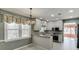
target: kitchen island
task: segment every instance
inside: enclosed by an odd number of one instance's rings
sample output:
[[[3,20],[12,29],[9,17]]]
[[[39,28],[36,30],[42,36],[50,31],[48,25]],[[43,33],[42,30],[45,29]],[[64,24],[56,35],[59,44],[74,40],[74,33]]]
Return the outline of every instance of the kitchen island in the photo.
[[[41,34],[38,32],[34,32],[33,35],[33,44],[43,48],[45,49],[49,49],[49,50],[53,48],[53,40],[51,35],[49,34],[44,34],[46,35]]]

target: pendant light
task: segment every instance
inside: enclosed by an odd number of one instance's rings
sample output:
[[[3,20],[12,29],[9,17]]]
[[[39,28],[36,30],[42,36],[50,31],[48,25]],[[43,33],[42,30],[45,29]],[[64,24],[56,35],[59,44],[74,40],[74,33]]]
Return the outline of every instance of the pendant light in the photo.
[[[32,17],[32,8],[30,8],[30,20]]]
[[[32,8],[30,8],[30,16],[29,21],[30,19],[30,24],[34,24],[35,22],[35,18],[32,18]]]
[[[27,24],[31,25],[29,24],[31,24],[32,12],[32,8],[29,8],[30,13],[28,14],[30,14],[28,19],[27,20]]]

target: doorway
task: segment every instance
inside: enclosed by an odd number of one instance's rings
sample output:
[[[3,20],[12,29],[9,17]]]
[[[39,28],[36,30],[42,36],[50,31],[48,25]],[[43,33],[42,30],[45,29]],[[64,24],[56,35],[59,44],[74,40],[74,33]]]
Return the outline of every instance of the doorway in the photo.
[[[75,23],[64,23],[64,42],[63,46],[64,44],[64,49],[68,49],[69,51],[69,49],[73,50],[74,49],[78,49],[76,48],[77,46],[77,24]]]

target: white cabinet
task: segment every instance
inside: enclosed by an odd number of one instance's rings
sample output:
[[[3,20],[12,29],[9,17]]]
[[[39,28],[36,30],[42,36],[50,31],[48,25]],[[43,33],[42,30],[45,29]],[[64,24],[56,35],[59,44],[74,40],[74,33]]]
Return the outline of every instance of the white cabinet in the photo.
[[[53,43],[52,36],[49,37],[47,36],[44,37],[43,35],[42,37],[38,35],[33,35],[33,44],[38,47],[38,46],[42,48],[43,49],[52,49],[53,47]]]
[[[59,34],[58,37],[59,42],[63,42],[63,35],[61,34]]]

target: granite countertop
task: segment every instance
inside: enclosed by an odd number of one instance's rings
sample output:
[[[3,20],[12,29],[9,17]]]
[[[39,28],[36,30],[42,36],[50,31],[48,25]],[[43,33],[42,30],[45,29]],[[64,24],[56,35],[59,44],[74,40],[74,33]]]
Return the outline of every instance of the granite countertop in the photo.
[[[46,38],[50,38],[52,36],[49,34],[44,35],[40,34],[40,37]]]
[[[33,32],[33,36],[34,35],[45,38],[50,38],[51,36],[51,34],[45,34],[38,32]]]

